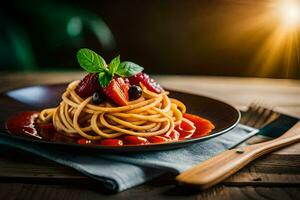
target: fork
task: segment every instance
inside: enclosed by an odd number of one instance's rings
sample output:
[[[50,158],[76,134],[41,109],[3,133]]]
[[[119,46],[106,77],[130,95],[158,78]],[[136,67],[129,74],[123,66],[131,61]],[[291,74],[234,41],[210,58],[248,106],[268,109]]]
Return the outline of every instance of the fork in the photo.
[[[254,102],[255,103],[251,103],[247,110],[248,111],[243,112],[242,115],[240,122],[242,124],[247,125],[251,127],[259,129],[272,122],[277,119],[280,115],[280,114],[276,112],[272,109],[266,108],[262,106],[258,103]]]
[[[255,102],[250,104],[250,105],[246,111],[242,113],[242,117],[241,118],[240,123],[257,129],[260,129],[276,120],[276,119],[280,117],[280,114],[276,112],[271,108],[267,108],[262,106],[261,104]],[[257,133],[260,131],[256,131],[256,134],[255,134],[244,142],[239,146],[243,146],[263,142],[271,139],[273,139],[269,137],[264,135],[258,135]]]
[[[300,141],[300,120],[295,125],[279,137],[275,139],[269,141],[251,145],[239,147],[225,151],[199,164],[194,167],[183,172],[176,177],[176,181],[180,184],[199,188],[200,189],[205,189],[210,187],[221,182],[238,171],[252,161],[261,156],[278,149]],[[279,114],[269,109],[263,108],[257,104],[252,104],[249,108],[244,114],[242,121],[245,124],[254,126],[259,127],[263,126],[273,120],[277,118]]]

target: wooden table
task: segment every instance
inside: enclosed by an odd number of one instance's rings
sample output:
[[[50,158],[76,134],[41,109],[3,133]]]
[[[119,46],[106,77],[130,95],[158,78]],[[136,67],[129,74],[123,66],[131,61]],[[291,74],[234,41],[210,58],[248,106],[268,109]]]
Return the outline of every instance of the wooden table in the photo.
[[[100,189],[96,182],[68,168],[27,153],[14,151],[1,151],[0,156],[0,199],[8,200],[13,199],[97,199],[105,198],[116,199],[238,199],[300,199],[300,143],[273,153],[259,159],[235,175],[229,178],[222,184],[203,192],[178,187],[173,180],[173,175],[169,174],[138,187],[116,194],[110,194]],[[300,81],[292,80],[259,79],[251,78],[208,77],[193,76],[156,76],[157,80],[167,88],[210,96],[230,103],[242,109],[254,101],[258,101],[279,111],[295,116],[300,117]],[[81,78],[83,74],[79,72],[57,73],[23,74],[0,74],[0,90],[32,84],[64,82]]]

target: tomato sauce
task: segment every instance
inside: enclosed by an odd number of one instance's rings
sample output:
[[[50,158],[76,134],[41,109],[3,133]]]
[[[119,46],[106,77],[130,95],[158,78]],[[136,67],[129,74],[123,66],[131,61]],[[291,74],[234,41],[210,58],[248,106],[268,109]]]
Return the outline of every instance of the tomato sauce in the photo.
[[[183,140],[191,138],[197,138],[205,136],[210,134],[210,132],[214,129],[214,125],[208,120],[192,114],[184,113],[182,123],[178,126],[168,135],[151,136],[146,138],[138,136],[126,135],[118,138],[108,139],[104,139],[100,141],[91,141],[87,139],[77,137],[69,137],[59,133],[56,131],[52,123],[48,123],[44,124],[40,123],[37,123],[39,112],[35,111],[25,111],[17,114],[8,119],[6,123],[6,126],[9,132],[10,133],[19,136],[27,137],[37,139],[41,139],[51,141],[59,141],[64,142],[75,143],[84,145],[89,144],[108,146],[138,145],[144,145],[156,143],[162,143]]]
[[[43,138],[38,134],[35,124],[36,119],[38,118],[39,112],[33,111],[28,111],[26,112],[22,112],[15,115],[8,119],[6,123],[6,126],[10,133],[20,136],[25,136],[25,137],[41,139]]]

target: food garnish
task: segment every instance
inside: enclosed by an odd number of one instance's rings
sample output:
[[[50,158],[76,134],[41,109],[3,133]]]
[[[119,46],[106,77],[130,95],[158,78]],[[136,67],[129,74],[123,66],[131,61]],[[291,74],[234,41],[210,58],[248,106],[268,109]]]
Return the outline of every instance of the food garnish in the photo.
[[[142,90],[139,86],[135,85],[131,85],[128,91],[129,95],[129,100],[135,100],[139,98],[139,96],[140,98],[142,94]]]
[[[101,92],[99,91],[95,91],[93,94],[93,96],[92,101],[94,105],[98,105],[104,102],[106,98],[105,93],[104,95],[104,91],[101,90]]]
[[[164,90],[163,89],[154,79],[150,78],[150,76],[148,74],[140,72],[141,73],[135,74],[137,75],[132,76],[129,78],[129,82],[133,85],[139,85],[139,83],[141,83],[149,90],[156,93],[160,93]]]
[[[119,77],[120,78],[115,78],[111,80],[108,86],[104,88],[104,93],[119,106],[126,106],[128,103],[128,92],[129,88],[128,84],[125,83],[123,79]]]
[[[132,100],[139,98],[141,95],[141,89],[138,85],[141,83],[149,90],[156,93],[160,93],[164,90],[160,85],[146,74],[142,73],[143,67],[129,61],[120,62],[120,56],[115,57],[111,62],[107,65],[104,59],[99,55],[93,51],[89,49],[84,48],[79,50],[77,54],[77,59],[81,67],[86,70],[89,74],[85,76],[83,80],[79,83],[76,89],[77,94],[82,97],[87,97],[93,94],[98,90],[102,89],[109,98],[118,105],[122,106],[127,105],[129,99]],[[128,99],[128,89],[130,88],[129,95]]]
[[[98,74],[94,73],[90,73],[84,77],[80,82],[78,85],[75,90],[78,95],[84,98],[85,97],[91,96],[94,92],[99,90],[100,88],[99,82],[98,79]]]
[[[201,137],[209,134],[214,127],[210,121],[195,115],[185,113],[186,109],[185,104],[176,99],[169,97],[169,92],[164,90],[158,83],[147,74],[143,72],[143,67],[129,61],[120,62],[120,56],[114,57],[108,65],[100,55],[89,49],[80,49],[77,54],[79,65],[89,73],[81,81],[77,80],[69,84],[62,96],[61,102],[55,107],[45,109],[40,112],[26,112],[9,120],[7,124],[11,132],[17,132],[27,136],[55,141],[70,142],[82,145],[91,145],[114,146],[159,144],[169,142],[173,142],[190,138]]]

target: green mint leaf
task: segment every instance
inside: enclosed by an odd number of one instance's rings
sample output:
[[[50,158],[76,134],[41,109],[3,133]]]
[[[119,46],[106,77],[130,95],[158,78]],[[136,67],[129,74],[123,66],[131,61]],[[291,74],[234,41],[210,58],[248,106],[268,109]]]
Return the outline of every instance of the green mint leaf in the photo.
[[[144,68],[132,62],[128,61],[125,61],[121,63],[120,64],[116,72],[117,75],[124,77],[129,77],[134,75],[138,73],[143,71]]]
[[[109,67],[109,71],[112,75],[113,77],[118,68],[120,64],[120,55],[116,57],[110,62]]]
[[[99,73],[99,77],[98,79],[101,87],[104,88],[108,86],[113,77],[111,73],[106,71],[101,72]]]
[[[106,64],[104,59],[99,55],[93,51],[89,49],[85,48],[81,49],[77,52],[77,59],[81,67],[87,71],[92,73],[104,71],[106,67]]]

